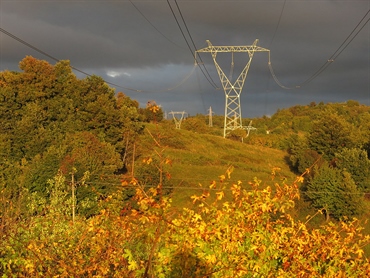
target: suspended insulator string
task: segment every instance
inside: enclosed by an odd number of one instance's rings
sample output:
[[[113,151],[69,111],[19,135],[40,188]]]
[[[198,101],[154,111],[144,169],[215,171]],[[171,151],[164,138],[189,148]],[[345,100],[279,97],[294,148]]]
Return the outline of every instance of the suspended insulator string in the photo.
[[[230,71],[229,76],[229,80],[232,81],[234,68],[234,52],[232,52],[232,58]]]

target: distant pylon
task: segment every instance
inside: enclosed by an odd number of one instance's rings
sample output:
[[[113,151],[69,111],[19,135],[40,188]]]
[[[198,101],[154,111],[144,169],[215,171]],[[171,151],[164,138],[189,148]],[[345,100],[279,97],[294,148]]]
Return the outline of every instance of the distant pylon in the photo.
[[[171,112],[168,113],[171,114],[172,114],[174,122],[175,122],[176,129],[180,129],[181,125],[183,119],[185,114],[188,114],[184,111],[180,112],[175,112],[171,111]],[[178,118],[175,116],[177,115],[181,116]]]
[[[213,114],[211,106],[210,107],[208,110],[209,112],[209,127],[212,127],[213,126],[212,115]]]
[[[255,130],[257,129],[250,124],[252,124],[252,120],[251,120],[248,126],[244,127],[247,131],[247,133],[246,137],[248,137],[251,130]]]
[[[240,103],[240,97],[244,84],[253,56],[255,52],[269,52],[269,50],[261,47],[257,46],[258,40],[257,38],[252,45],[248,46],[213,46],[209,40],[207,39],[208,47],[198,50],[195,52],[210,52],[211,54],[219,76],[221,82],[225,93],[225,108],[224,131],[224,138],[231,131],[237,129],[243,129],[242,120],[241,108]],[[232,70],[234,65],[233,63],[234,59],[233,54],[237,52],[246,52],[249,56],[249,60],[244,68],[241,72],[239,76],[233,84],[231,82],[219,65],[216,60],[217,55],[219,52],[228,53],[232,53]],[[233,76],[230,74],[230,78]]]

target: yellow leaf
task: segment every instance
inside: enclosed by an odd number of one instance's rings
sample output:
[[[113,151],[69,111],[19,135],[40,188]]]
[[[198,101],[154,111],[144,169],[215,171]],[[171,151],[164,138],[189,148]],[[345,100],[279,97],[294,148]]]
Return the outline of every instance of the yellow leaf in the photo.
[[[211,188],[209,189],[213,189],[216,185],[216,181],[212,181],[209,187]]]
[[[130,183],[133,185],[137,185],[138,183],[138,181],[134,178],[133,177]]]
[[[204,191],[201,196],[201,198],[205,199],[209,197],[210,194],[209,191]]]
[[[195,221],[202,220],[202,219],[201,215],[200,215],[196,213],[194,215],[194,219]]]
[[[235,167],[231,166],[227,169],[226,173],[229,179],[230,179],[231,175],[231,174],[233,171],[234,168]]]
[[[205,257],[206,261],[208,264],[212,264],[216,263],[216,259],[217,260],[215,255],[213,254],[209,254],[211,255],[208,255]]]
[[[261,207],[263,212],[269,211],[270,209],[268,205],[264,203],[263,203]]]
[[[150,112],[151,110],[154,114],[155,113],[159,111],[159,107],[156,105],[154,105],[150,107]]]
[[[222,191],[218,192],[216,192],[217,197],[216,198],[217,200],[221,200],[224,196],[224,192]]]
[[[193,203],[195,203],[198,199],[199,201],[199,197],[197,195],[193,195],[192,197],[191,195],[191,199],[193,199]]]
[[[364,250],[359,248],[355,253],[358,255],[358,258],[362,258],[364,253]]]
[[[129,264],[128,269],[131,270],[136,270],[138,266],[136,262],[137,261],[131,260],[129,260]]]
[[[255,272],[258,272],[260,269],[260,265],[256,264],[253,268],[254,273]]]
[[[121,183],[122,186],[127,186],[129,183],[128,184],[127,180],[122,180]]]
[[[219,177],[221,182],[223,182],[225,179],[226,178],[225,175],[220,175]]]
[[[303,176],[299,176],[298,178],[297,176],[297,182],[302,183],[303,183],[304,179]]]
[[[271,175],[272,174],[273,176],[277,175],[275,174],[281,171],[281,168],[279,167],[273,167]]]

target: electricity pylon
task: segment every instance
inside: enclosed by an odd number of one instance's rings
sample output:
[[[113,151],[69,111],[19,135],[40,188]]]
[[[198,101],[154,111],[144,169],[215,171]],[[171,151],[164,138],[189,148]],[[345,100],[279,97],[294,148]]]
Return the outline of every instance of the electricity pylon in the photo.
[[[207,40],[208,47],[200,49],[195,52],[210,52],[217,70],[221,83],[225,93],[225,108],[224,131],[224,138],[231,131],[237,129],[243,129],[242,120],[241,108],[240,103],[240,97],[244,84],[253,56],[255,52],[269,52],[269,50],[261,47],[257,46],[258,40],[257,38],[252,45],[248,46],[213,46],[209,40]],[[249,60],[237,79],[232,85],[230,78],[230,80],[226,75],[219,65],[216,60],[217,54],[221,52],[226,53],[232,53],[232,58],[234,53],[241,52],[246,52],[249,56]],[[234,64],[232,59],[232,68]]]
[[[248,137],[251,130],[256,130],[256,128],[252,126],[251,127],[252,121],[253,120],[251,120],[248,126],[245,127],[246,131],[247,129],[247,133],[246,137]]]
[[[209,127],[213,127],[212,115],[213,115],[212,109],[210,105],[210,108],[208,109],[209,113]]]
[[[171,111],[171,112],[168,113],[171,114],[172,114],[174,122],[175,122],[176,129],[180,129],[181,125],[183,119],[185,114],[188,114],[184,111],[180,112],[175,112]],[[179,118],[176,117],[176,115],[179,115]]]

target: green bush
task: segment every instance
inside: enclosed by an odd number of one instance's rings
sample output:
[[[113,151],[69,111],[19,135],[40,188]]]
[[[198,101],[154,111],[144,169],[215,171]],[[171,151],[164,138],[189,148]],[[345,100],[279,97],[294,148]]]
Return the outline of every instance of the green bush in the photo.
[[[363,211],[364,196],[358,188],[348,172],[324,165],[316,171],[314,177],[308,181],[307,188],[305,193],[311,201],[313,206],[318,209],[323,209],[325,212],[327,217],[332,216],[336,219],[341,219],[344,217],[354,217],[360,215]]]

